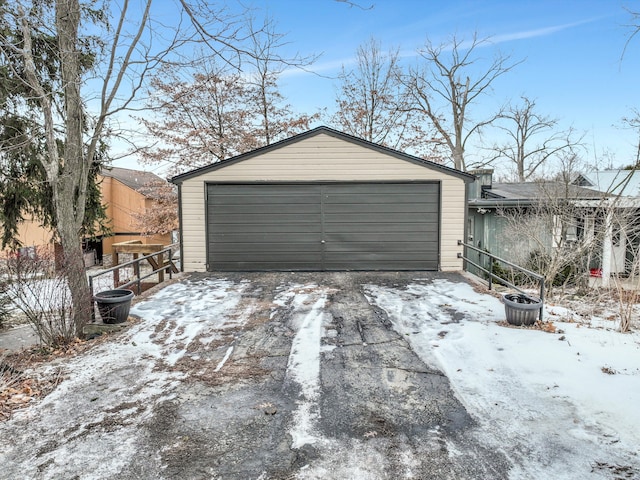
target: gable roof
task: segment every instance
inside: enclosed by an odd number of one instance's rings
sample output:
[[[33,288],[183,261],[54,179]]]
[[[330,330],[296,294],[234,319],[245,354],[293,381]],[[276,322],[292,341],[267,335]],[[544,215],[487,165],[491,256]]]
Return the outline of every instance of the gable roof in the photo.
[[[249,152],[177,175],[170,179],[171,183],[179,184],[186,180],[227,166],[234,163],[243,161],[296,143],[313,137],[320,134],[325,134],[341,140],[355,144],[370,149],[375,150],[400,159],[418,164],[428,168],[439,170],[451,175],[461,178],[466,182],[471,182],[476,179],[473,175],[417,157],[353,136],[325,126],[321,126],[311,130],[254,150]]]
[[[106,167],[101,170],[100,175],[113,178],[117,180],[132,189],[146,196],[150,192],[145,188],[151,184],[165,183],[165,180],[151,172],[115,167]]]
[[[628,170],[614,169],[612,170],[598,171],[587,174],[580,174],[573,183],[580,186],[601,192],[604,192],[615,195],[632,196],[636,197],[640,195],[640,171],[634,170]]]

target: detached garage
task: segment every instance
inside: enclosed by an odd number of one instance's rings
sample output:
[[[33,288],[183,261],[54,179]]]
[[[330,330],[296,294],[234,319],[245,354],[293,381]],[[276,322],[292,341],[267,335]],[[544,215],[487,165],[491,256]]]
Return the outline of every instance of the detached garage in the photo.
[[[466,203],[465,184],[473,180],[473,176],[362,140],[325,127],[320,127],[310,131],[260,149],[174,177],[172,181],[178,185],[180,194],[181,251],[183,271],[344,270],[458,270],[462,268],[457,242],[464,238]]]

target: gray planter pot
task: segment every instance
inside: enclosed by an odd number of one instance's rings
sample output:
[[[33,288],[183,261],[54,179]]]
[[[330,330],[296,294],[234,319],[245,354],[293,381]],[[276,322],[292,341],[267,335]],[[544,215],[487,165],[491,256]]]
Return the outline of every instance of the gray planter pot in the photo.
[[[523,294],[505,294],[503,297],[503,302],[505,306],[505,311],[507,322],[512,325],[521,326],[523,325],[528,326],[533,325],[539,316],[540,309],[542,308],[542,302],[540,299]]]
[[[134,296],[133,291],[122,289],[117,289],[113,290],[109,290],[97,293],[93,296],[104,324],[111,324],[122,323],[127,320],[131,304],[131,301]]]

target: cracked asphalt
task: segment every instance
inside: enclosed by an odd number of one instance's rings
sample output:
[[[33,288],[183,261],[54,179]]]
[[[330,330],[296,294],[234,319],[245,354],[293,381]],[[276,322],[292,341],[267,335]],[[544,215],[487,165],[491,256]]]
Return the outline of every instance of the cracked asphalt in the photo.
[[[268,322],[257,320],[234,334],[234,352],[227,365],[238,369],[237,378],[212,386],[210,380],[193,380],[173,400],[160,404],[148,425],[148,450],[122,474],[129,478],[144,476],[148,465],[144,458],[182,438],[182,447],[164,458],[163,478],[252,478],[256,479],[333,478],[499,479],[508,477],[509,463],[499,452],[488,450],[468,434],[476,425],[452,392],[447,376],[419,359],[403,336],[394,331],[385,313],[367,302],[361,286],[366,283],[385,284],[400,287],[415,278],[415,274],[314,273],[310,274],[262,273],[252,274],[223,275],[226,279],[251,282],[242,298],[263,305],[273,305],[279,290],[289,282],[321,286],[330,292],[323,310],[324,314],[317,423],[318,436],[308,443],[293,448],[290,427],[300,393],[299,386],[288,377],[287,369],[297,322],[308,314],[313,305],[284,305]],[[218,361],[222,348],[209,353]],[[461,276],[444,275],[456,281],[464,281]],[[421,272],[420,278],[432,276]]]
[[[89,373],[77,373],[76,379],[39,406],[0,426],[0,434],[12,437],[13,445],[0,455],[0,478],[235,479],[497,479],[508,478],[510,463],[501,452],[484,446],[473,432],[477,425],[453,393],[448,378],[433,365],[426,364],[413,351],[406,337],[395,331],[385,312],[367,302],[363,285],[370,284],[401,288],[420,278],[421,283],[444,278],[458,283],[466,280],[458,274],[416,272],[394,273],[253,273],[192,275],[178,286],[187,298],[173,298],[170,286],[133,309],[143,320],[76,363],[84,368],[99,359],[97,351],[119,355],[122,363],[93,365]],[[189,313],[198,320],[190,326],[177,320],[190,302],[201,306]],[[233,308],[224,306],[229,296],[235,296]]]

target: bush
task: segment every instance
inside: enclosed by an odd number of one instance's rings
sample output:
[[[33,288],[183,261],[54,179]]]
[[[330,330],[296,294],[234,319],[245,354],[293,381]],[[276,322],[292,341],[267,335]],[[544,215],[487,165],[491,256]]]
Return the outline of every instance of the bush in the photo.
[[[524,273],[509,266],[505,265],[498,261],[493,261],[492,272],[497,276],[508,281],[516,286],[520,286],[527,285],[531,283],[531,279]],[[501,281],[493,279],[499,283]]]
[[[553,274],[551,282],[552,286],[574,285],[579,277],[578,269],[576,265],[569,263],[564,263],[558,258],[554,259],[551,255],[536,249],[530,253],[526,264],[526,268],[546,277],[550,280],[548,277]],[[557,271],[551,272],[553,266]]]
[[[8,287],[8,283],[4,280],[0,280],[0,328],[4,327],[4,326],[11,315],[11,299],[7,292]]]
[[[494,259],[490,269],[494,275],[511,283],[517,286],[528,285],[532,280],[524,273],[499,261]],[[489,269],[488,261],[488,257],[484,257],[485,261],[483,263],[486,269]],[[489,278],[489,274],[485,272],[482,272],[483,278],[487,281]],[[494,278],[493,281],[497,283],[506,285],[501,280]],[[492,253],[485,249],[483,249],[488,254]]]
[[[76,338],[77,334],[73,320],[73,308],[70,291],[68,287],[66,278],[62,272],[55,272],[53,259],[46,256],[36,255],[32,256],[13,256],[6,261],[7,291],[11,296],[16,308],[24,314],[28,322],[34,330],[42,344],[52,347],[57,347],[71,342]]]

